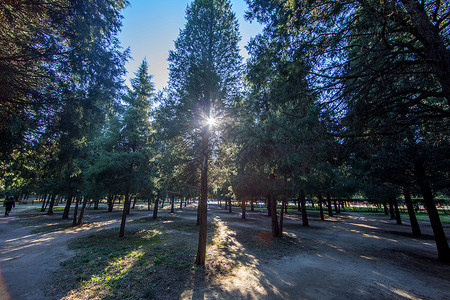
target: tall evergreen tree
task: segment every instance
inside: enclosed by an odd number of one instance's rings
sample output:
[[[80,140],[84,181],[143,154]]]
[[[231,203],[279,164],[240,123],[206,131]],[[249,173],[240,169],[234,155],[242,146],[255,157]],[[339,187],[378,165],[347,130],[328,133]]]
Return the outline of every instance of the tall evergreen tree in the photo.
[[[241,78],[241,58],[239,54],[238,43],[240,39],[236,17],[231,8],[230,0],[195,0],[186,10],[186,25],[175,42],[175,50],[171,51],[169,57],[170,66],[169,99],[172,103],[174,113],[173,120],[178,126],[176,134],[181,136],[188,144],[197,165],[200,169],[201,180],[199,211],[199,240],[196,264],[204,266],[206,255],[207,219],[208,177],[208,166],[210,162],[212,146],[211,144],[213,120],[219,120],[226,117],[227,111],[232,105],[237,96]]]

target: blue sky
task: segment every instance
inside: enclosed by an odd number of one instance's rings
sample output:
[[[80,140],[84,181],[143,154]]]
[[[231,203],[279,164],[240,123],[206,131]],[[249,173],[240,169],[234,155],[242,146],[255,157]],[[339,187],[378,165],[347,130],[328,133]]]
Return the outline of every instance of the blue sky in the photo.
[[[149,64],[149,73],[153,75],[153,82],[155,83],[156,89],[160,90],[167,85],[168,75],[168,66],[167,59],[169,51],[174,48],[174,42],[185,23],[185,9],[192,0],[130,0],[131,6],[127,7],[123,13],[124,17],[122,31],[119,36],[123,48],[130,47],[132,59],[125,65],[128,72],[128,77],[134,77],[134,73],[144,58],[145,56]],[[244,0],[231,0],[234,12],[235,12],[239,22],[242,39],[240,43],[241,55],[245,58],[247,54],[244,47],[251,38],[261,31],[262,26],[255,22],[250,23],[244,20],[244,16],[247,6]]]

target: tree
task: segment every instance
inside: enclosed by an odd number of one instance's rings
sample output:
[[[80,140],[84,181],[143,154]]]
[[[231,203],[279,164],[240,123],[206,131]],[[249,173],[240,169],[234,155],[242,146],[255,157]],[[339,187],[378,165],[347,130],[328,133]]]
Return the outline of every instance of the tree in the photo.
[[[247,16],[266,23],[266,32],[280,39],[287,40],[294,51],[306,51],[306,56],[313,64],[310,74],[315,86],[322,91],[322,101],[330,105],[330,108],[338,112],[337,116],[339,120],[349,106],[360,106],[362,114],[355,120],[350,114],[351,122],[358,121],[358,125],[368,130],[388,130],[392,123],[406,124],[419,123],[429,118],[447,118],[449,114],[450,85],[449,15],[449,4],[436,1],[403,0],[399,1],[330,1],[326,0],[314,1],[277,1],[249,0],[250,11]],[[370,126],[363,125],[375,115],[385,115],[392,112],[398,113],[399,117],[383,118],[376,124],[370,121]],[[398,81],[398,77],[402,78],[402,85],[393,86]],[[378,92],[375,98],[368,97]]]
[[[204,266],[206,257],[207,218],[208,178],[208,168],[211,157],[211,144],[213,121],[225,116],[227,110],[233,103],[238,91],[241,73],[241,59],[239,55],[238,42],[240,38],[238,31],[238,24],[229,0],[195,0],[186,10],[186,25],[175,42],[175,50],[171,51],[169,55],[170,70],[169,97],[173,103],[174,117],[173,121],[178,125],[179,130],[176,134],[180,136],[186,142],[200,170],[199,241],[196,264]]]
[[[154,85],[151,81],[152,76],[148,75],[148,65],[145,58],[135,74],[135,78],[131,79],[131,88],[123,98],[123,100],[126,104],[118,148],[119,152],[123,153],[124,159],[120,161],[124,169],[123,178],[125,200],[122,215],[122,219],[119,236],[123,238],[125,229],[126,217],[129,211],[131,200],[130,194],[137,192],[139,188],[143,186],[148,179],[148,175],[152,172],[152,167],[150,163],[153,154],[150,145],[151,145],[152,131],[150,120],[151,98],[153,95]]]

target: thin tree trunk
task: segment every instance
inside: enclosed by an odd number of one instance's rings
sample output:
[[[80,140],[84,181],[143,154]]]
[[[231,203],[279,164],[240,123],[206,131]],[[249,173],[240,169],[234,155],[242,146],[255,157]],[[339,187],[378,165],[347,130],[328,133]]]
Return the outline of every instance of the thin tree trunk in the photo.
[[[303,189],[301,189],[299,195],[298,201],[301,205],[302,218],[302,222],[303,226],[309,226],[309,224],[306,207],[306,199],[305,194]]]
[[[46,201],[48,195],[46,193],[43,198],[41,210],[41,212],[44,212],[45,211],[45,207]]]
[[[174,197],[175,198],[173,194],[170,199],[171,201],[171,206],[170,213],[174,213],[174,207],[175,201]]]
[[[251,212],[252,212],[256,211],[254,209],[254,197],[251,197],[250,201],[252,202],[250,202],[251,208]]]
[[[112,195],[108,195],[107,198],[108,212],[112,212],[113,211],[114,201],[114,200],[116,196],[114,194],[114,196]]]
[[[330,193],[328,193],[326,194],[327,202],[328,214],[331,218],[333,216],[332,205],[331,201],[331,197]]]
[[[229,205],[228,206],[229,210],[229,213],[232,213],[232,200],[230,196],[228,199],[229,203],[228,201]]]
[[[54,213],[53,209],[54,207],[56,196],[56,194],[53,194],[51,198],[50,204],[49,207],[47,214],[48,215],[53,215]]]
[[[390,219],[391,220],[392,220],[396,219],[394,206],[393,202],[391,198],[389,198],[388,201],[389,205]]]
[[[131,201],[129,191],[128,193],[129,188],[127,188],[127,193],[126,191],[125,197],[122,215],[121,223],[120,228],[119,237],[124,237],[126,221],[127,216],[129,209],[131,205]]]
[[[153,219],[157,219],[158,211],[159,203],[160,193],[159,191],[155,200],[153,211]]]
[[[66,219],[68,220],[69,219],[69,215],[71,203],[72,201],[73,195],[69,194],[68,198],[67,198],[65,207],[62,218],[63,220]]]
[[[387,206],[386,201],[383,201],[382,205],[383,203],[384,213],[387,217],[389,215],[389,211]]]
[[[246,204],[245,197],[242,197],[241,207],[242,209],[242,214],[241,218],[244,219],[246,219],[246,206],[245,206]]]
[[[198,247],[196,259],[196,265],[205,265],[206,259],[207,230],[207,210],[208,188],[208,175],[209,153],[209,138],[210,134],[208,126],[204,126],[202,130],[202,149],[201,178],[201,182],[200,193],[198,217],[199,223],[199,230]],[[208,114],[209,112],[209,105],[208,107]]]
[[[408,212],[411,225],[412,229],[412,232],[413,236],[418,237],[422,237],[420,227],[417,220],[413,205],[411,198],[411,195],[408,189],[404,189],[403,194],[404,194],[405,202]]]
[[[415,162],[414,166],[416,179],[421,191],[424,200],[424,204],[429,216],[430,221],[433,231],[438,252],[438,260],[445,262],[450,262],[450,250],[444,230],[437,210],[434,201],[434,199],[429,181],[426,174],[424,166],[421,162]]]
[[[273,194],[269,194],[270,200],[269,200],[272,222],[272,233],[274,237],[279,237],[279,233],[280,233],[277,216],[277,202],[275,198],[274,200]]]
[[[271,204],[271,202],[272,200],[270,195],[268,195],[267,198],[267,211],[268,209],[267,215],[270,216],[272,215]]]
[[[285,199],[283,199],[280,213],[280,218],[279,233],[279,237],[282,237],[283,235],[283,226],[284,216],[284,212],[287,202],[286,204],[287,200]]]
[[[323,222],[324,220],[323,204],[323,199],[321,193],[319,193],[318,196],[318,201],[320,214],[320,218]]]
[[[147,199],[148,209],[149,212],[151,209],[151,199],[149,196]]]
[[[88,200],[88,199],[89,198],[85,197],[81,208],[77,223],[77,225],[81,225],[82,223],[82,222],[84,215],[85,210]]]
[[[77,224],[77,220],[78,212],[79,203],[80,199],[78,195],[75,200],[75,207],[73,215],[73,221],[72,225],[74,228]]]
[[[137,200],[137,197],[134,197],[134,199],[132,209],[135,209],[136,204]]]
[[[180,197],[180,209],[184,208],[183,207],[183,198],[185,201],[185,198],[184,197]]]
[[[99,206],[100,198],[96,197],[98,198],[95,198],[94,203],[94,210],[98,210],[99,208]]]
[[[392,198],[392,199],[394,206],[395,211],[396,223],[398,225],[402,225],[402,223],[399,209],[398,202],[397,198],[395,197]]]

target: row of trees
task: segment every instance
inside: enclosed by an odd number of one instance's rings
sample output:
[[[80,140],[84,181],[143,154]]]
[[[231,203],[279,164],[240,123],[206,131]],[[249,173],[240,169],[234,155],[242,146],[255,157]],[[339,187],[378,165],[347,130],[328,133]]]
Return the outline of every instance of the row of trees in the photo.
[[[282,214],[278,220],[277,205],[295,197],[302,207],[303,224],[308,225],[305,202],[307,197],[328,198],[349,198],[356,193],[363,193],[370,201],[395,203],[398,196],[403,193],[415,234],[420,234],[410,199],[412,194],[421,196],[429,214],[436,240],[440,260],[450,261],[450,251],[434,201],[435,193],[448,194],[449,173],[449,123],[450,75],[449,6],[446,2],[406,0],[396,1],[303,1],[247,0],[249,8],[246,18],[266,24],[263,32],[252,39],[247,48],[251,56],[244,66],[238,47],[240,36],[237,22],[229,0],[194,0],[186,12],[186,23],[169,55],[170,85],[163,91],[155,93],[146,61],[141,64],[129,89],[123,86],[122,78],[127,52],[121,49],[116,36],[120,26],[120,11],[127,3],[123,1],[55,1],[51,3],[37,1],[1,2],[2,65],[1,86],[2,185],[8,190],[67,195],[64,217],[68,217],[72,200],[83,194],[87,200],[123,195],[125,200],[120,235],[124,236],[125,222],[132,197],[155,198],[169,193],[199,198],[199,246],[196,261],[200,265],[205,263],[207,227],[207,198],[213,194],[225,200],[235,197],[243,200],[255,197],[267,199],[274,237],[282,235]],[[12,29],[21,26],[30,32],[26,35]]]

